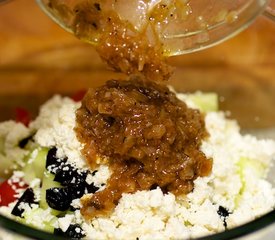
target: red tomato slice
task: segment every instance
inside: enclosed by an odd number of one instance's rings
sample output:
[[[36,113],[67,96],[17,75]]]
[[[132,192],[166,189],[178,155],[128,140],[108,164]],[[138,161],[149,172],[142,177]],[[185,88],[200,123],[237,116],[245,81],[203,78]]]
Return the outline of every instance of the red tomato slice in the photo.
[[[70,97],[76,102],[81,101],[85,95],[87,91],[86,89],[83,89],[78,91],[73,95]]]
[[[21,185],[17,182],[15,183],[11,183],[11,181],[7,180],[0,184],[0,206],[7,206],[12,202],[13,202],[17,199],[18,199],[16,190],[21,189],[26,189],[27,187],[28,186],[24,183],[25,184]]]
[[[29,124],[31,120],[31,115],[29,111],[23,108],[18,107],[18,108],[15,109],[16,118],[16,122],[19,122],[23,124],[28,127]]]

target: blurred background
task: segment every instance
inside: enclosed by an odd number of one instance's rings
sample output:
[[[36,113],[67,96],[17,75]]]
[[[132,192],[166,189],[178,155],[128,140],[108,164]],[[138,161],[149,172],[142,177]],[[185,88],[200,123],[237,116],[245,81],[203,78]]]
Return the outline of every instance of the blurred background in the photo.
[[[15,107],[24,107],[30,110],[35,114],[39,105],[55,93],[70,95],[79,90],[102,84],[109,79],[122,78],[126,76],[110,71],[101,61],[94,49],[89,45],[78,40],[74,36],[62,29],[50,19],[39,9],[34,0],[16,0],[0,6],[0,121],[13,117]],[[263,17],[259,17],[253,25],[233,39],[210,49],[186,55],[170,58],[169,62],[175,67],[175,73],[169,83],[175,86],[177,90],[186,92],[203,91],[214,91],[218,93],[220,98],[220,105],[224,110],[228,110],[240,121],[241,125],[247,128],[268,128],[275,127],[275,24]]]

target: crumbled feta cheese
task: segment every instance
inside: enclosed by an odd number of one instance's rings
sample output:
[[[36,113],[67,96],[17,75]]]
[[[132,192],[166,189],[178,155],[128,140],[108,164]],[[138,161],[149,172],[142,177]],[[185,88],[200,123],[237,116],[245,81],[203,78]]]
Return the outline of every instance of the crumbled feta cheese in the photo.
[[[65,215],[65,216],[58,219],[59,228],[64,232],[66,232],[72,222],[74,218],[74,215],[70,214],[69,214]]]
[[[86,167],[86,163],[81,153],[82,145],[77,139],[76,135],[74,131],[75,123],[75,111],[79,108],[80,104],[75,102],[69,98],[63,98],[60,96],[56,95],[42,106],[40,110],[39,116],[30,124],[30,128],[37,131],[34,137],[35,141],[41,146],[46,147],[57,147],[57,156],[61,158],[67,157],[69,163],[80,169]]]
[[[107,165],[101,165],[99,167],[94,174],[88,174],[86,180],[87,183],[90,184],[94,183],[93,184],[98,187],[102,190],[102,184],[105,184],[110,176],[111,174],[111,173]]]
[[[34,200],[37,202],[41,201],[40,200],[40,194],[41,190],[40,192],[41,180],[38,178],[33,179],[30,183],[29,186],[29,187],[33,189],[35,198]]]
[[[205,119],[206,127],[210,136],[202,142],[201,149],[206,156],[213,159],[213,169],[210,176],[197,178],[194,182],[194,190],[185,196],[176,197],[172,193],[164,194],[159,187],[150,191],[141,191],[131,194],[124,194],[112,214],[108,217],[97,217],[88,222],[82,217],[80,210],[76,210],[55,221],[49,209],[45,210],[35,210],[36,207],[23,204],[24,214],[31,226],[37,225],[40,229],[47,222],[52,222],[51,226],[59,227],[65,232],[71,224],[80,224],[88,239],[187,239],[215,233],[225,230],[225,221],[229,229],[256,218],[275,208],[275,188],[265,180],[268,168],[275,155],[275,142],[270,140],[259,140],[250,135],[241,136],[239,127],[236,121],[226,119],[226,113],[216,112],[207,112]],[[59,157],[68,157],[68,162],[80,170],[87,167],[81,152],[82,146],[78,141],[74,132],[75,122],[75,111],[80,105],[67,98],[56,96],[41,107],[40,113],[36,120],[30,125],[31,130],[26,130],[25,137],[32,131],[37,131],[33,139],[42,147],[57,147]],[[101,192],[112,173],[107,165],[103,165],[99,159],[97,163],[101,163],[98,169],[92,173],[87,175],[86,182],[99,187]],[[7,215],[16,203],[12,203],[7,207],[0,207],[0,213]],[[15,171],[12,181],[20,182],[25,173]],[[179,99],[184,99],[190,107],[198,107],[185,95],[179,95]],[[29,186],[34,188],[35,196],[39,198],[39,194],[36,190],[40,182],[35,179]],[[225,217],[218,215],[219,207],[223,207],[230,213]],[[77,209],[81,207],[81,199],[74,199],[71,205]],[[14,143],[22,138],[12,135],[8,138],[18,140],[10,141]],[[64,165],[63,172],[70,169]],[[0,140],[1,138],[1,123],[0,125]],[[2,153],[0,147],[0,158]],[[38,211],[39,214],[33,212]]]
[[[23,158],[29,153],[29,151],[21,148],[18,145],[21,140],[27,137],[31,134],[31,131],[21,123],[17,123],[14,121],[8,121],[0,123],[0,177],[7,176],[12,170],[17,168],[17,166],[23,166],[24,164]]]
[[[79,199],[74,199],[71,204],[72,207],[76,209],[83,207],[82,206],[80,199],[78,198]]]
[[[44,230],[46,226],[46,225],[50,225],[53,229],[54,228],[58,226],[55,216],[54,217],[51,213],[51,209],[50,208],[44,209],[39,208],[37,204],[31,204],[31,206],[28,204],[24,204],[24,209],[23,216],[27,224],[36,228]]]
[[[37,156],[39,151],[37,150],[39,149],[35,149],[31,154],[30,158],[28,160],[27,164],[31,164],[35,159]]]

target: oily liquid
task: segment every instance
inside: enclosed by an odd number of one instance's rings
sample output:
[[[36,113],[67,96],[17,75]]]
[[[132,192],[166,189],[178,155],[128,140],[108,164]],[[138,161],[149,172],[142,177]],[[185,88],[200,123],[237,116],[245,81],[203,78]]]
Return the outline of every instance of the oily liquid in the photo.
[[[171,67],[166,62],[166,60],[163,55],[163,46],[157,34],[151,26],[155,24],[155,19],[152,15],[148,16],[149,20],[147,24],[142,29],[137,30],[129,21],[125,21],[120,18],[117,12],[104,6],[97,1],[89,1],[78,5],[74,8],[76,13],[73,28],[76,36],[94,43],[97,51],[101,57],[108,65],[110,67],[116,71],[126,73],[127,75],[140,73],[148,79],[155,81],[159,81],[168,80],[172,73]],[[168,11],[169,7],[166,5],[162,5],[160,9]],[[149,33],[151,36],[151,43],[148,37]]]
[[[111,67],[115,70],[128,74],[140,72],[148,78],[159,80],[167,80],[171,74],[171,70],[166,63],[166,57],[176,55],[182,52],[188,52],[206,45],[212,42],[212,38],[216,36],[218,29],[222,32],[223,28],[227,28],[238,19],[239,11],[244,8],[248,7],[247,1],[243,0],[222,1],[216,0],[209,2],[202,0],[190,1],[176,0],[76,0],[48,0],[47,7],[54,17],[79,38],[95,46],[103,60]]]
[[[70,18],[70,28],[77,37],[94,45],[100,56],[113,70],[125,73],[128,75],[141,73],[148,79],[155,81],[159,81],[168,80],[172,73],[172,69],[166,62],[167,51],[163,44],[163,37],[162,32],[166,25],[178,18],[183,16],[187,11],[180,11],[187,6],[181,0],[167,1],[161,1],[158,3],[153,3],[156,1],[134,1],[130,3],[126,1],[115,1],[111,0],[101,1],[92,0],[88,1],[81,1],[73,6],[73,10],[69,11],[65,4],[61,4],[55,0],[50,1],[50,8],[61,15],[60,19],[65,19]],[[126,13],[128,9],[123,9],[123,4],[132,4],[130,11],[136,7],[141,8],[143,7],[147,9],[132,13],[137,17],[133,19]],[[126,14],[128,19],[123,18]],[[150,5],[146,2],[152,2]]]

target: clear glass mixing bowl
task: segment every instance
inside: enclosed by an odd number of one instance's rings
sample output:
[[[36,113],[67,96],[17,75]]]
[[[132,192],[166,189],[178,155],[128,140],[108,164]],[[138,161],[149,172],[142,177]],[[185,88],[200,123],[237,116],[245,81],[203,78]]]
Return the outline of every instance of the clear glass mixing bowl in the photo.
[[[26,107],[35,113],[39,105],[55,93],[69,95],[80,89],[102,84],[105,80],[124,76],[107,71],[105,67],[101,62],[96,53],[89,45],[82,43],[60,29],[45,18],[31,1],[17,0],[0,7],[0,87],[0,121],[12,118],[12,109],[18,106]],[[179,91],[192,92],[199,90],[206,92],[213,91],[219,93],[221,109],[232,111],[232,117],[237,119],[240,123],[244,132],[249,132],[260,137],[267,137],[275,139],[275,114],[274,110],[275,102],[275,51],[275,26],[264,19],[259,19],[256,24],[237,37],[219,46],[197,53],[170,58],[172,64],[177,67],[176,73],[170,83]],[[203,239],[230,239],[235,238],[246,239],[273,239],[275,235],[275,210],[258,219],[236,228],[215,235],[202,238]],[[0,239],[62,239],[55,236],[30,228],[8,219],[0,215]],[[275,185],[275,166],[273,165],[268,179]]]
[[[159,33],[159,37],[164,45],[165,54],[169,56],[183,54],[205,49],[220,43],[234,36],[249,26],[259,15],[263,13],[271,19],[275,20],[274,8],[275,1],[263,0],[215,0],[209,1],[201,0],[181,1],[186,3],[182,10],[182,15],[171,21],[159,30],[154,30]],[[61,26],[68,31],[74,33],[75,7],[81,2],[85,2],[85,0],[62,0],[58,1],[52,0],[36,0],[39,5],[46,13],[49,16]],[[141,12],[135,12],[131,8],[138,6],[143,7],[145,2],[162,2],[160,1],[141,1],[133,0],[139,4],[131,4],[126,0],[120,0],[121,5],[127,6],[125,15],[125,10],[121,11],[120,17],[135,25],[140,19],[132,16]],[[97,44],[91,36],[86,34],[81,34],[80,38],[93,44]],[[109,0],[107,4],[113,4],[114,9],[121,9],[121,7],[116,7],[116,1]],[[128,11],[134,12],[129,15]],[[93,24],[87,22],[87,24]]]

